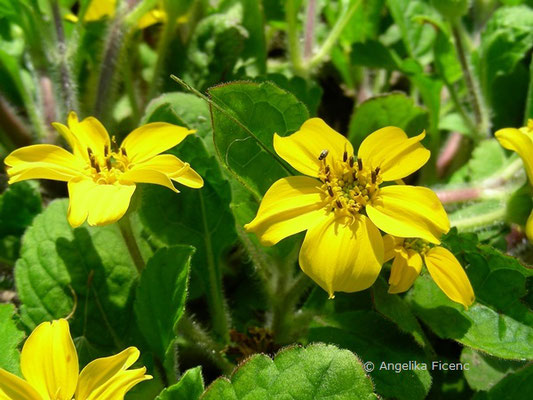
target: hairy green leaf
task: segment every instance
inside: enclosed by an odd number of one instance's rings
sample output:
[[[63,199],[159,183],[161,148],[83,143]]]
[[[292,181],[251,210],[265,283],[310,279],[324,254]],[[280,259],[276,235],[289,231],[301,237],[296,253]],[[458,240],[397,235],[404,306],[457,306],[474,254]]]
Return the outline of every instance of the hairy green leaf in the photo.
[[[374,368],[370,375],[376,386],[376,392],[387,398],[396,398],[402,400],[424,399],[428,393],[431,385],[431,377],[428,370],[410,369],[397,373],[394,368],[383,367],[383,363],[401,364],[413,361],[420,363],[427,362],[426,356],[414,342],[410,336],[399,331],[395,325],[374,312],[366,311],[356,311],[340,312],[322,317],[314,323],[309,332],[309,340],[333,343],[354,352],[366,363],[371,362]]]
[[[140,330],[144,336],[149,346],[159,358],[163,361],[176,336],[175,328],[184,311],[187,292],[187,285],[191,258],[194,252],[193,248],[189,246],[172,246],[174,247],[160,249],[148,261],[141,277],[134,304],[134,308]]]
[[[423,130],[428,129],[429,121],[429,117],[426,110],[414,104],[413,100],[402,93],[394,93],[386,95],[374,97],[358,105],[353,114],[351,119],[348,137],[353,144],[357,147],[364,139],[368,135],[378,129],[388,126],[396,126],[405,130],[409,137],[420,134]]]
[[[360,361],[354,354],[347,350],[342,350],[331,345],[313,344],[306,347],[289,347],[279,352],[273,360],[263,354],[257,354],[251,357],[234,371],[230,379],[220,378],[210,385],[201,398],[203,400],[272,400],[276,399],[317,400],[335,399],[339,400],[366,399],[376,399],[371,380],[365,375]]]
[[[204,383],[201,371],[201,367],[197,367],[188,370],[184,373],[179,382],[167,388],[165,388],[155,400],[198,400],[204,390]]]
[[[134,323],[132,302],[138,273],[117,225],[102,227],[89,227],[85,225],[76,229],[71,228],[66,219],[68,204],[68,200],[57,200],[50,203],[43,213],[37,216],[24,236],[21,252],[21,258],[17,261],[15,269],[15,278],[21,305],[21,319],[28,328],[32,329],[41,322],[66,316],[75,310],[71,325],[72,337],[80,337],[88,352],[87,356],[91,359],[100,352],[110,352],[125,348],[132,333]],[[145,243],[139,240],[145,258],[149,253]]]
[[[248,188],[259,198],[263,195],[270,186],[278,179],[288,175],[292,171],[289,167],[275,152],[273,146],[274,132],[281,136],[286,136],[299,129],[309,115],[304,105],[293,95],[268,82],[260,83],[252,83],[238,82],[219,86],[210,89],[209,93],[213,100],[218,106],[211,106],[215,146],[221,160],[237,177]]]
[[[0,304],[0,368],[4,369],[12,373],[19,375],[20,373],[20,355],[18,347],[24,337],[24,333],[18,329],[13,318],[15,311],[14,305],[10,304]]]

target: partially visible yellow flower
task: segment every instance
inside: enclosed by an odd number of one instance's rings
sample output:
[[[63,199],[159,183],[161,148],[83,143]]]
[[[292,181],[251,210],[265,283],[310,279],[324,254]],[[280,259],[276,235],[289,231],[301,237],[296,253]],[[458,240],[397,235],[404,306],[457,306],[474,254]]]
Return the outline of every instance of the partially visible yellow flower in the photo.
[[[351,292],[363,290],[372,285],[380,272],[384,257],[383,242],[378,228],[388,233],[403,237],[419,237],[438,244],[440,235],[449,230],[449,220],[437,196],[428,188],[404,185],[392,185],[380,188],[382,182],[398,180],[416,171],[426,163],[431,153],[420,144],[425,134],[410,138],[399,128],[387,127],[374,132],[363,141],[356,156],[350,142],[317,117],[305,122],[297,132],[287,137],[274,136],[274,147],[279,156],[300,172],[309,176],[296,176],[280,179],[271,186],[264,196],[255,219],[244,227],[248,230],[256,233],[264,245],[272,245],[291,235],[307,230],[306,236],[300,251],[299,262],[302,270],[333,297],[335,291]]]
[[[60,147],[47,144],[32,145],[15,150],[5,160],[10,183],[31,179],[48,179],[68,182],[69,198],[68,220],[72,227],[80,226],[86,219],[90,225],[104,225],[118,221],[126,212],[137,183],[150,183],[164,186],[178,193],[172,181],[194,188],[203,187],[203,180],[190,166],[173,155],[161,153],[175,146],[195,131],[163,122],[149,123],[134,130],[124,139],[120,147],[109,136],[103,125],[95,117],[89,117],[79,122],[76,113],[70,112],[68,119],[68,127],[59,123],[52,124],[65,139],[72,149],[72,153]]]
[[[521,158],[524,164],[525,168],[530,183],[533,187],[533,119],[529,119],[527,126],[518,129],[516,128],[506,128],[498,130],[495,134],[496,137],[502,146],[507,149],[516,152]],[[530,242],[533,242],[533,211],[532,211],[526,223],[526,234]]]
[[[142,381],[152,379],[151,375],[146,375],[146,367],[128,370],[137,360],[140,354],[138,348],[130,347],[118,354],[109,357],[97,359],[88,364],[79,374],[78,356],[70,334],[68,322],[64,319],[49,322],[45,322],[36,327],[26,341],[22,349],[20,363],[23,379],[0,368],[0,400],[122,400],[127,392],[134,386]]]
[[[420,273],[424,262],[432,278],[439,287],[451,300],[461,304],[467,309],[474,302],[475,298],[473,290],[467,275],[454,255],[444,247],[431,245],[422,239],[410,239],[398,238],[387,234],[384,238],[385,250],[385,262],[394,258],[389,279],[389,293],[401,293],[407,291],[413,284]]]
[[[116,0],[92,0],[85,13],[83,20],[87,22],[99,21],[105,18],[111,18],[115,15],[116,9]],[[142,16],[137,24],[137,28],[141,30],[153,25],[160,23],[166,23],[168,18],[166,13],[160,1],[160,4]],[[71,22],[78,23],[78,17],[73,14],[68,14],[65,18]],[[178,25],[187,21],[187,15],[182,15],[177,20]]]

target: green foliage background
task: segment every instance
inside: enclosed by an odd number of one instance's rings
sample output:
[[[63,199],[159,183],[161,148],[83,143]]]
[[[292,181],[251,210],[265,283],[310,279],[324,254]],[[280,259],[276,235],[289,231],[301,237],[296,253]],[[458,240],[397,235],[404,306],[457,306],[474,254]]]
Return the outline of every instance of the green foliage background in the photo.
[[[531,191],[519,157],[502,149],[492,135],[499,128],[524,126],[533,115],[533,3],[528,0],[173,0],[118,0],[115,13],[90,23],[83,18],[92,0],[0,0],[0,161],[16,148],[35,143],[65,145],[49,125],[54,121],[65,122],[69,110],[99,118],[113,135],[120,139],[140,124],[163,121],[198,130],[170,152],[187,161],[206,181],[201,191],[182,187],[178,195],[162,187],[141,185],[128,214],[146,267],[140,275],[117,226],[70,228],[66,218],[68,203],[65,185],[46,181],[23,182],[8,186],[5,171],[0,171],[0,367],[18,375],[21,343],[38,323],[68,316],[82,366],[95,358],[114,354],[129,346],[137,346],[153,380],[138,385],[125,398],[129,400],[398,399],[529,399],[533,391],[532,247],[522,231],[533,204]],[[442,242],[464,266],[476,294],[476,302],[467,310],[448,299],[424,271],[406,295],[387,294],[388,263],[372,288],[353,294],[338,293],[333,301],[298,269],[297,256],[303,235],[295,235],[268,249],[242,227],[253,219],[264,193],[276,180],[296,172],[273,151],[272,135],[290,136],[307,118],[320,116],[357,146],[374,130],[389,125],[400,126],[410,137],[426,131],[425,145],[433,154],[426,167],[406,181],[435,189],[449,213],[452,229]],[[469,370],[393,368],[409,361],[421,364],[468,363]],[[139,19],[156,6],[166,19],[140,30]]]

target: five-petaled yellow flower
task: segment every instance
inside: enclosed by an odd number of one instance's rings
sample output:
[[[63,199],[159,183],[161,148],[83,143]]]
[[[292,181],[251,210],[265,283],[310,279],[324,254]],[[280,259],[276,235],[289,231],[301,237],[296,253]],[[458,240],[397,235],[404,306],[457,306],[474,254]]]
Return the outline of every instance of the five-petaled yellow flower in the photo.
[[[146,367],[128,370],[139,357],[140,353],[137,348],[131,347],[113,356],[97,359],[91,362],[79,373],[78,356],[70,334],[68,322],[64,319],[49,322],[45,322],[36,327],[24,344],[21,354],[20,367],[25,380],[0,368],[0,400],[122,400],[127,392],[138,383],[153,378],[145,372]]]
[[[264,196],[255,219],[244,227],[249,231],[255,232],[264,245],[273,245],[288,236],[307,230],[299,256],[301,269],[333,297],[335,291],[351,292],[363,290],[372,285],[380,272],[384,257],[383,241],[379,229],[399,237],[421,238],[438,245],[441,234],[449,231],[449,222],[446,213],[436,195],[428,188],[404,185],[392,185],[381,187],[381,183],[399,180],[421,168],[429,160],[430,152],[419,143],[424,137],[424,133],[410,139],[400,128],[387,127],[374,132],[363,141],[356,156],[350,142],[319,118],[313,118],[305,122],[297,132],[287,137],[274,136],[274,147],[277,153],[294,168],[307,176],[297,176],[280,179],[271,186]]]
[[[89,225],[105,225],[119,220],[126,212],[136,187],[135,183],[151,183],[161,185],[177,192],[172,180],[193,188],[203,187],[203,180],[190,166],[173,155],[161,153],[173,147],[195,131],[163,122],[149,123],[134,130],[125,138],[120,146],[110,137],[102,124],[95,117],[89,117],[79,122],[76,113],[71,112],[68,118],[68,127],[59,123],[52,124],[69,144],[73,153],[55,145],[41,144],[24,147],[13,151],[5,160],[10,183],[31,179],[48,179],[68,182],[69,197],[68,222],[74,227],[81,225],[87,218]]]
[[[533,187],[533,119],[529,119],[527,126],[518,129],[514,128],[506,128],[498,130],[495,134],[496,137],[502,146],[507,149],[516,152],[521,158],[524,164],[525,168],[530,183]],[[532,211],[526,223],[526,234],[530,242],[533,242],[533,211]]]
[[[385,249],[385,261],[393,260],[389,282],[389,293],[401,293],[407,291],[413,284],[420,273],[424,262],[432,278],[442,291],[452,300],[461,304],[467,309],[473,303],[475,298],[473,290],[467,275],[454,255],[448,250],[441,246],[434,246],[422,239],[407,239],[386,235],[384,239]]]

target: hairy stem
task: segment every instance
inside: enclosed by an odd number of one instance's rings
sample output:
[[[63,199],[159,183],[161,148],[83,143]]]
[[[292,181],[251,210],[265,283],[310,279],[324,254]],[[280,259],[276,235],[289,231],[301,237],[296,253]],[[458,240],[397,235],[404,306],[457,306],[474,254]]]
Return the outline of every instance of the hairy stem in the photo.
[[[29,145],[32,143],[32,139],[31,132],[26,127],[23,121],[18,116],[5,98],[0,93],[0,126],[2,126],[3,130],[15,147],[21,147]]]
[[[309,67],[312,69],[318,66],[328,54],[330,54],[331,50],[336,43],[342,32],[360,5],[363,0],[359,0],[352,3],[350,7],[341,15],[333,27],[328,36],[315,56],[311,60]]]
[[[482,138],[488,134],[488,123],[486,119],[486,114],[483,109],[483,105],[481,95],[479,91],[479,87],[472,73],[469,61],[465,50],[463,38],[460,25],[460,21],[455,21],[452,25],[451,29],[455,44],[457,53],[459,59],[468,93],[470,101],[472,105],[476,124],[476,132],[475,132],[479,139]]]
[[[143,258],[139,247],[132,228],[131,223],[130,217],[128,213],[127,213],[118,221],[118,225],[123,238],[129,253],[140,276],[145,266],[145,262]]]
[[[316,0],[309,0],[307,7],[306,20],[304,40],[304,58],[307,60],[311,58],[312,56],[314,44],[314,31],[316,19]]]
[[[51,4],[56,32],[57,45],[59,56],[59,68],[61,87],[61,91],[63,96],[64,106],[64,116],[72,110],[77,111],[78,107],[75,90],[75,86],[71,75],[71,71],[67,59],[67,48],[58,0],[50,0]]]
[[[157,60],[154,69],[149,93],[148,100],[152,99],[158,92],[159,87],[161,80],[162,71],[164,67],[171,41],[172,41],[176,27],[176,23],[177,19],[176,16],[169,15],[165,24],[159,41],[157,53]]]
[[[301,53],[300,38],[298,30],[298,10],[295,0],[287,0],[285,4],[286,19],[287,25],[288,44],[289,54],[293,70],[294,70],[295,74],[305,76],[307,72],[303,66]]]
[[[234,365],[225,358],[220,347],[202,327],[188,315],[184,314],[180,320],[177,327],[179,331],[175,332],[183,336],[193,345],[201,351],[210,359],[214,362],[217,367],[221,369],[224,374],[229,374],[234,370]]]
[[[125,27],[120,18],[114,21],[111,27],[106,42],[101,67],[94,107],[94,116],[99,119],[103,119],[104,114],[108,112],[109,107],[108,105],[114,78],[120,55],[124,43],[125,35]]]

